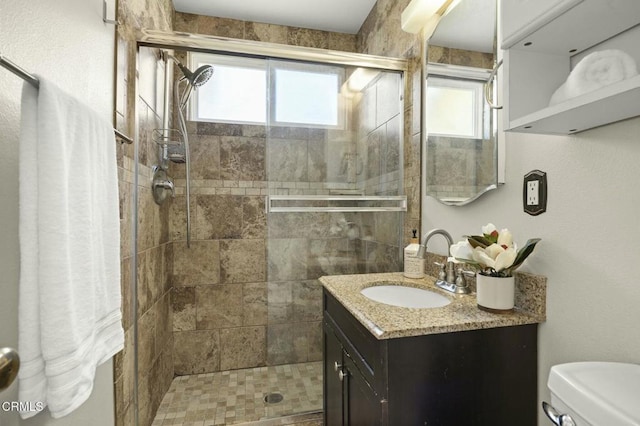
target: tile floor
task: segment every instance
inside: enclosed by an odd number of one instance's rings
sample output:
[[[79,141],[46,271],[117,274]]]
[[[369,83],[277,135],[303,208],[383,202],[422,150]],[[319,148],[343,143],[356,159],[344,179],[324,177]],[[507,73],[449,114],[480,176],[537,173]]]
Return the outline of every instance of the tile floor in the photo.
[[[313,426],[322,424],[322,416],[318,412],[322,410],[322,362],[304,363],[264,367],[176,377],[173,381],[158,410],[152,426],[182,425],[186,426],[237,425],[245,424],[255,426],[298,425]],[[279,392],[284,397],[281,402],[270,404],[264,402],[265,395],[272,392]]]

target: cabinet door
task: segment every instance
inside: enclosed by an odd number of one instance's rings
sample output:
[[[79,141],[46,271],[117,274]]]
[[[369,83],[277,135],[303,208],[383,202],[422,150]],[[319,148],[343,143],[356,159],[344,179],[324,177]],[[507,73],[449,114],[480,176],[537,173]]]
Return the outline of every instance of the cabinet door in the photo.
[[[344,424],[350,426],[374,426],[382,424],[382,404],[380,400],[349,357],[345,356],[344,359],[346,375],[343,378],[345,389],[344,401],[345,409],[345,417]]]
[[[331,329],[325,325],[324,332],[324,378],[323,382],[324,390],[324,416],[325,426],[341,426],[343,423],[343,381],[341,381],[338,374],[343,367],[343,348]],[[338,366],[337,372],[336,365]]]

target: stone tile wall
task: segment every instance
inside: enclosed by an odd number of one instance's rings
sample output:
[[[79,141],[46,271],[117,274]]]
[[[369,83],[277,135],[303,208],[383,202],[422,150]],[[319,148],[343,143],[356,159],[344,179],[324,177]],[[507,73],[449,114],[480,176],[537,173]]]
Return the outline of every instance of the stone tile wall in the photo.
[[[155,151],[150,135],[151,129],[161,126],[162,99],[156,99],[155,83],[162,78],[163,69],[150,73],[140,73],[141,96],[136,100],[133,83],[136,76],[135,30],[142,27],[168,30],[173,27],[173,8],[171,0],[150,0],[142,4],[132,0],[119,0],[118,5],[118,19],[121,23],[117,29],[116,88],[116,121],[118,129],[128,135],[134,135],[135,119],[139,119],[140,131],[137,146],[124,144],[119,147],[118,157],[121,215],[123,322],[125,333],[125,349],[115,357],[114,372],[116,411],[116,425],[134,425],[136,416],[134,400],[135,390],[138,394],[139,425],[149,425],[173,377],[173,341],[167,261],[172,256],[169,241],[167,208],[159,208],[152,199],[150,185],[151,166],[156,162]],[[156,70],[157,52],[147,50],[141,57],[145,64],[144,70]],[[138,212],[137,265],[133,265],[133,229],[134,207]],[[138,372],[134,370],[134,340],[133,325],[136,320],[138,325]],[[132,306],[133,273],[137,275],[137,306]],[[139,164],[135,163],[135,148],[139,148]],[[138,206],[133,205],[134,190],[138,196]],[[137,169],[139,175],[137,188],[134,177]],[[138,109],[137,118],[134,114],[134,106]]]
[[[475,139],[453,138],[437,136],[430,136],[427,141],[429,154],[427,158],[427,190],[429,194],[440,198],[451,197],[471,198],[490,185],[495,184],[496,176],[493,166],[494,162],[495,144],[494,139]]]
[[[401,223],[402,214],[364,215],[316,213],[276,214],[267,231],[264,195],[327,194],[331,191],[360,190],[377,193],[398,191],[399,168],[386,159],[398,158],[400,115],[393,109],[385,119],[372,124],[378,157],[376,170],[361,163],[361,177],[356,177],[357,162],[347,154],[365,155],[367,148],[356,154],[356,129],[340,131],[299,128],[273,128],[268,131],[262,126],[189,123],[192,158],[191,188],[192,232],[195,240],[190,250],[185,247],[184,167],[173,165],[169,172],[176,180],[178,195],[171,205],[169,216],[174,252],[172,282],[175,287],[173,303],[176,375],[321,359],[321,290],[317,279],[320,275],[398,270],[398,239],[392,223]],[[175,30],[286,44],[351,51],[355,51],[356,35],[341,34],[177,13]],[[389,89],[389,81],[382,79],[373,89],[374,115],[376,87]],[[346,159],[346,170],[336,170],[335,163],[339,165]],[[379,102],[380,112],[387,103]]]
[[[339,33],[262,23],[176,12],[175,17],[175,31],[179,31],[248,40],[300,46],[311,47],[352,52],[356,52],[356,37],[352,34]]]
[[[357,35],[357,51],[363,53],[404,58],[409,61],[409,71],[405,86],[405,108],[404,115],[405,119],[404,150],[404,186],[408,199],[408,209],[405,219],[403,236],[405,240],[403,245],[408,244],[412,229],[420,229],[421,199],[425,189],[421,189],[421,131],[420,127],[421,105],[421,70],[420,59],[422,44],[419,36],[401,31],[401,14],[411,0],[378,0]],[[493,56],[485,54],[435,46],[428,46],[428,61],[441,63],[493,68]]]
[[[177,186],[177,197],[169,202],[169,230],[173,248],[173,260],[170,273],[173,295],[174,368],[177,375],[193,374],[266,365],[266,301],[267,297],[266,274],[266,217],[264,212],[265,164],[265,134],[261,126],[212,125],[207,123],[189,123],[189,138],[192,162],[191,175],[191,202],[192,240],[190,249],[186,243],[186,222],[185,167],[181,164],[171,164],[169,171]]]
[[[188,249],[185,242],[186,202],[184,194],[184,165],[171,165],[169,174],[176,178],[177,196],[171,203],[169,217],[170,237],[173,242],[172,284],[174,288],[173,311],[175,373],[181,375],[277,364],[320,360],[322,356],[321,337],[321,288],[317,279],[321,275],[398,270],[398,252],[384,243],[384,229],[388,234],[402,214],[383,214],[386,218],[372,219],[359,214],[312,213],[273,213],[268,228],[264,202],[266,194],[329,193],[320,179],[326,176],[325,155],[336,131],[300,128],[273,128],[267,132],[262,126],[201,123],[189,123],[189,138],[193,160],[191,197],[193,241]],[[275,180],[267,181],[267,168]],[[360,236],[361,228],[369,234]],[[378,227],[364,225],[368,221]]]
[[[378,0],[367,17],[357,35],[357,52],[383,56],[403,58],[408,60],[409,68],[404,84],[404,126],[403,151],[404,171],[403,176],[405,193],[408,199],[408,208],[405,217],[402,235],[403,239],[402,246],[408,245],[412,229],[420,230],[421,186],[421,147],[420,138],[421,88],[420,90],[421,76],[420,56],[421,46],[419,37],[402,31],[400,18],[403,11],[411,0]]]
[[[140,123],[139,148],[139,186],[134,188],[135,158],[133,146],[122,146],[119,153],[123,255],[123,305],[126,340],[125,351],[117,357],[115,365],[117,424],[134,424],[133,323],[136,311],[139,331],[138,384],[140,425],[149,424],[174,373],[178,374],[320,358],[320,290],[315,278],[324,274],[397,270],[397,257],[385,242],[376,241],[374,235],[398,215],[361,221],[349,214],[333,217],[316,213],[306,218],[313,226],[301,224],[300,215],[280,216],[272,235],[265,230],[264,195],[270,190],[279,193],[297,193],[313,189],[314,182],[326,177],[316,162],[306,164],[307,182],[297,182],[284,174],[278,182],[265,182],[263,166],[285,170],[280,163],[267,163],[263,130],[244,126],[225,129],[228,134],[216,134],[221,130],[206,124],[191,125],[194,166],[192,211],[194,215],[195,242],[187,251],[184,239],[184,194],[160,208],[153,203],[148,182],[156,152],[149,132],[161,122],[159,102],[152,86],[162,79],[162,69],[152,71],[139,99],[135,99],[132,82],[135,78],[135,30],[142,27],[190,32],[347,51],[360,51],[361,36],[175,13],[169,0],[151,0],[142,4],[133,0],[120,0],[118,13],[117,72],[116,123],[125,134],[134,134],[133,106],[137,104]],[[419,221],[419,186],[415,186],[415,163],[409,160],[420,150],[405,136],[405,181],[410,184],[410,221]],[[374,53],[377,42],[390,48],[377,54],[394,54],[397,42],[384,43],[383,6],[368,23],[373,40],[362,52]],[[132,209],[138,208],[138,264],[132,265]],[[131,310],[131,277],[138,275],[138,305]],[[405,102],[405,124],[415,134],[415,119],[411,119],[411,102]],[[139,206],[132,205],[134,190],[138,192]],[[268,272],[279,278],[273,282],[265,282]],[[293,177],[302,178],[305,170],[295,169]],[[158,52],[149,51],[146,58],[151,62]],[[179,169],[175,168],[176,183],[180,186]],[[405,87],[405,99],[412,93],[409,85]],[[394,128],[398,124],[385,122],[385,128]],[[411,78],[416,79],[414,63]],[[218,165],[217,169],[208,166],[212,162]],[[352,188],[346,184],[338,189]],[[391,228],[382,231],[390,235]]]

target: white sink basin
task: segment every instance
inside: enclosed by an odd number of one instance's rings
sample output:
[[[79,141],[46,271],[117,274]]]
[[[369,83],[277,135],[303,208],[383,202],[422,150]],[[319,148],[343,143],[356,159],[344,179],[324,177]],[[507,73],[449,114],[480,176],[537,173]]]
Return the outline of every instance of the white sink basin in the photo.
[[[445,306],[451,303],[450,299],[438,293],[427,290],[400,285],[375,285],[361,290],[361,294],[370,299],[377,302],[390,305],[409,308],[435,308]]]

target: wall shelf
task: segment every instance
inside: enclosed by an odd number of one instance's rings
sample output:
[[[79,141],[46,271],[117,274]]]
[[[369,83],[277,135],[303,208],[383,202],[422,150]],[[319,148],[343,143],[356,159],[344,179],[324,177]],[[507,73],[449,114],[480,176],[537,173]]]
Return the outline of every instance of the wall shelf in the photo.
[[[565,82],[573,66],[583,57],[592,52],[607,49],[620,49],[633,56],[640,69],[640,45],[636,42],[640,36],[640,0],[546,0],[538,2],[524,2],[502,1],[501,14],[506,31],[501,39],[504,52],[505,110],[505,131],[545,134],[572,134],[640,115],[640,75],[550,106],[549,101],[556,89]]]
[[[537,111],[522,117],[512,120],[508,130],[516,132],[554,134],[571,134],[640,115],[640,75],[633,78],[614,84],[566,101]]]

